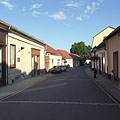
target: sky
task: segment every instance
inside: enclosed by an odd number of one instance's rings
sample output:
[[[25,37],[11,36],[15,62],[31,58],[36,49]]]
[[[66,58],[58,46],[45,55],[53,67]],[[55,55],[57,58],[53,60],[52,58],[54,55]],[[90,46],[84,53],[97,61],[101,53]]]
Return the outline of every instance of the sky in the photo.
[[[104,29],[109,26],[116,28],[120,25],[120,0],[0,0],[0,19],[16,27],[33,36],[42,40],[47,44],[54,48],[55,49],[60,49],[65,50],[69,52],[72,45],[76,42],[84,41],[86,45],[90,45],[92,44],[93,36],[94,36],[98,33]]]

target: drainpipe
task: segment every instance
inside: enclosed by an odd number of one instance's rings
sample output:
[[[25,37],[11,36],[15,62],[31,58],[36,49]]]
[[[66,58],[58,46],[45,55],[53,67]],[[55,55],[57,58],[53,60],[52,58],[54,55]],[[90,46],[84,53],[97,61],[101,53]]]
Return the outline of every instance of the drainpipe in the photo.
[[[9,31],[11,28],[11,26],[8,27],[7,36],[7,62],[6,66],[7,68],[6,73],[7,71],[6,75],[7,73],[6,79],[7,77],[7,82],[6,80],[7,84],[9,83],[8,80],[8,35]]]

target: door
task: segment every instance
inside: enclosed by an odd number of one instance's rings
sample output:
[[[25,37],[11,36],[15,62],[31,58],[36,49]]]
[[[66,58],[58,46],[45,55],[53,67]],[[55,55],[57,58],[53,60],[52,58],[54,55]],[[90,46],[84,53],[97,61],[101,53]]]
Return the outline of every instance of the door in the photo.
[[[31,47],[32,59],[32,75],[34,76],[40,74],[40,50],[39,50],[32,48]]]
[[[35,74],[35,60],[33,59],[35,59],[33,55],[32,57],[32,76],[36,75]]]
[[[35,75],[37,75],[38,62],[37,61],[37,56],[34,56],[35,60],[34,58],[35,62],[34,61],[35,65],[35,69],[34,67],[35,71]]]
[[[46,71],[48,72],[50,68],[49,65],[49,56],[46,56]]]
[[[32,56],[32,75],[35,76],[40,74],[40,56]]]
[[[37,73],[39,76],[40,72],[40,56],[38,54],[37,59]]]
[[[113,70],[114,78],[117,79],[118,77],[118,52],[119,51],[113,53]]]
[[[101,73],[101,58],[99,56],[99,73]]]
[[[26,65],[27,67],[26,61],[25,48],[23,47],[21,47],[21,56],[20,60],[21,66],[21,71],[24,76],[26,73]]]
[[[0,48],[0,87],[2,84],[2,76],[3,78],[2,71],[2,48]]]

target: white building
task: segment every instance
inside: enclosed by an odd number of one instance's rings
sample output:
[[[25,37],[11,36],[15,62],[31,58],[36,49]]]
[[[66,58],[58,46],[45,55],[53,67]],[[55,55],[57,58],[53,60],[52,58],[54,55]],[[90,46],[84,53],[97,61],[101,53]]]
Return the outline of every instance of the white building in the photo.
[[[45,46],[46,56],[46,69],[47,73],[52,67],[53,69],[53,66],[58,66],[62,65],[62,55],[59,53],[54,49],[48,45]]]
[[[57,50],[58,53],[62,54],[62,65],[69,65],[69,67],[73,68],[73,59],[69,54],[67,51],[63,50]]]

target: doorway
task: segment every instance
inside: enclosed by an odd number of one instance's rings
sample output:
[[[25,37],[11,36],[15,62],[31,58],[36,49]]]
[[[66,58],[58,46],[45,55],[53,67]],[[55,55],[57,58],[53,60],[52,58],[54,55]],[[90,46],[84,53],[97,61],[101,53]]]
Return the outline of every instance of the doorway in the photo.
[[[46,56],[46,70],[48,73],[50,68],[49,63],[49,56]]]
[[[114,79],[118,79],[118,52],[119,51],[113,53],[113,69]]]
[[[0,86],[6,85],[6,62],[5,59],[6,61],[5,48],[4,47],[0,47]]]
[[[40,50],[34,49],[32,47],[31,51],[32,49],[32,76],[35,76],[40,74]]]

